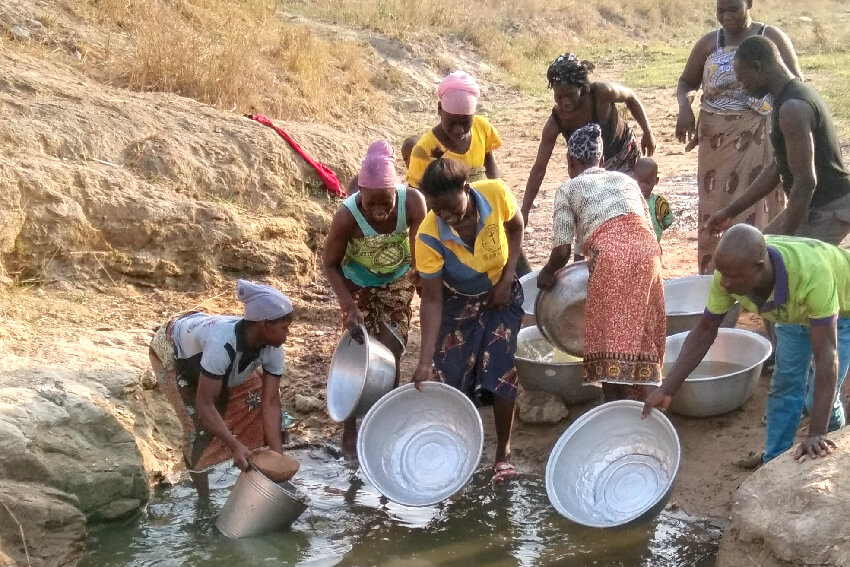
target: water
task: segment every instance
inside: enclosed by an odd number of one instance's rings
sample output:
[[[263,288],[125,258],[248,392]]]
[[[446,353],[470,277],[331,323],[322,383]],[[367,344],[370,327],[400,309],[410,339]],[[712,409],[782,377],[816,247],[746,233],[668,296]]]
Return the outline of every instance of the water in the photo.
[[[223,505],[237,474],[224,466],[211,473],[212,502],[208,507],[198,505],[193,489],[187,483],[158,491],[141,517],[122,526],[108,525],[91,531],[88,552],[79,565],[83,567],[221,566],[248,565],[426,567],[510,566],[633,567],[705,567],[713,565],[721,531],[712,524],[669,511],[637,527],[612,530],[584,529],[560,517],[549,504],[542,477],[522,476],[504,488],[491,487],[489,467],[476,474],[471,483],[452,500],[433,507],[411,509],[386,501],[349,465],[319,446],[293,452],[302,465],[294,482],[311,496],[311,505],[288,532],[235,541],[228,540],[215,531],[214,515]]]
[[[581,362],[582,358],[573,356],[553,347],[546,339],[524,341],[517,345],[516,357],[537,362],[562,363]]]
[[[736,373],[745,370],[748,366],[736,363],[721,361],[702,361],[688,377],[688,379],[695,379],[715,377]],[[663,365],[662,371],[662,375],[666,377],[674,365],[676,361],[669,361]]]

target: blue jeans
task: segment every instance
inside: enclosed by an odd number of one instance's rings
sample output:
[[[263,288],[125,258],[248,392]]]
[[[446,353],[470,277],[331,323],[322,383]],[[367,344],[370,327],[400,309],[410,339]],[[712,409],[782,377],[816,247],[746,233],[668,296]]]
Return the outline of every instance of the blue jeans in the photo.
[[[807,382],[813,379],[814,372],[813,357],[809,327],[790,324],[775,324],[777,342],[775,369],[771,380],[766,409],[766,444],[763,462],[767,462],[791,448],[801,420],[801,415],[804,405],[811,415],[813,396],[807,394]],[[845,414],[838,395],[850,365],[850,318],[838,318],[838,355],[839,359],[836,396],[829,422],[829,431],[833,431],[845,425]]]

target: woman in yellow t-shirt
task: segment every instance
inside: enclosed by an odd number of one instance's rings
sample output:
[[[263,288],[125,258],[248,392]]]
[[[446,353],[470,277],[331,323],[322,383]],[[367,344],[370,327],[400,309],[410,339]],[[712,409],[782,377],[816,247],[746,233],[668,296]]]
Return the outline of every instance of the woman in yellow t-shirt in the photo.
[[[434,159],[435,148],[441,155],[465,163],[470,171],[470,182],[487,178],[494,179],[498,177],[498,172],[492,152],[500,147],[502,143],[497,131],[487,119],[475,114],[480,93],[480,87],[472,76],[462,71],[455,71],[442,80],[438,89],[438,114],[441,121],[422,136],[412,150],[407,179],[409,185],[418,189],[426,168]]]

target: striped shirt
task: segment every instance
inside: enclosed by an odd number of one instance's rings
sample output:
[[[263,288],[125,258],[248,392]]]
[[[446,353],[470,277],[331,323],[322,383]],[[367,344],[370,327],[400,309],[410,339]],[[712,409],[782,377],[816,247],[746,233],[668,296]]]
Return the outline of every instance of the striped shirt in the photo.
[[[572,243],[575,237],[578,244],[577,251],[604,222],[623,215],[636,214],[644,217],[649,224],[649,213],[647,204],[636,181],[623,173],[607,171],[598,167],[593,167],[565,183],[557,190],[554,200],[554,215],[553,238],[555,247]]]

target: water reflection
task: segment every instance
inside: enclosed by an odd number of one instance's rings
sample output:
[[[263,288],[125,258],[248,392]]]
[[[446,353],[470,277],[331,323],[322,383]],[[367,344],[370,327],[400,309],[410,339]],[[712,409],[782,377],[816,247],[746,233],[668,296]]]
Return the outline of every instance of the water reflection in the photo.
[[[310,506],[288,532],[233,542],[219,535],[214,526],[214,515],[223,505],[237,472],[224,466],[211,475],[212,501],[208,506],[199,505],[190,486],[182,485],[157,492],[142,517],[122,526],[112,525],[95,530],[89,541],[90,553],[80,562],[81,567],[218,566],[269,564],[305,566],[466,567],[473,565],[514,566],[562,565],[579,566],[631,566],[674,567],[712,564],[720,531],[706,523],[666,512],[653,521],[634,527],[611,530],[584,529],[560,517],[548,503],[542,477],[524,476],[504,488],[494,489],[489,482],[489,469],[475,475],[470,485],[450,501],[426,508],[409,508],[389,502],[365,482],[357,470],[323,448],[315,447],[296,451],[301,467],[296,484],[310,496]]]

